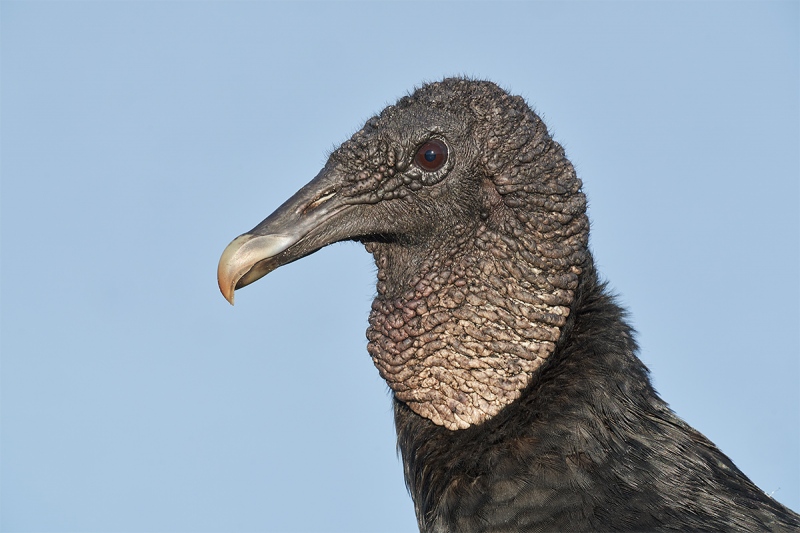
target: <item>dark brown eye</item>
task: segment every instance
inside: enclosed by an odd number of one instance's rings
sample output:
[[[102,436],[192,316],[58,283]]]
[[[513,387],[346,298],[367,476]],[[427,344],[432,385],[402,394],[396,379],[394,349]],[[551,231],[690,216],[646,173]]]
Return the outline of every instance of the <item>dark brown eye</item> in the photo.
[[[448,155],[448,150],[446,145],[441,141],[434,139],[423,144],[418,150],[414,160],[417,166],[425,171],[430,172],[438,170],[446,163]]]

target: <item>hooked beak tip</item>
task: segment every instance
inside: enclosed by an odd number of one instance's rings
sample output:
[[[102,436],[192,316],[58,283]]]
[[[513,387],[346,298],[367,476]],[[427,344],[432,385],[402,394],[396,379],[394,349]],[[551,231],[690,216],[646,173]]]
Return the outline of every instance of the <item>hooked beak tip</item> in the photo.
[[[234,292],[238,281],[251,266],[241,260],[241,248],[249,239],[249,235],[242,235],[233,240],[224,250],[219,260],[217,276],[218,284],[220,291],[225,299],[232,305],[234,304]]]
[[[268,265],[259,263],[276,255],[288,248],[298,240],[295,236],[280,234],[257,235],[251,234],[243,234],[232,241],[225,249],[220,258],[217,275],[219,288],[222,294],[230,304],[234,305],[234,290],[249,284],[267,274],[271,269]]]
[[[234,289],[227,288],[221,285],[220,286],[220,290],[224,298],[228,301],[230,305],[234,305]]]

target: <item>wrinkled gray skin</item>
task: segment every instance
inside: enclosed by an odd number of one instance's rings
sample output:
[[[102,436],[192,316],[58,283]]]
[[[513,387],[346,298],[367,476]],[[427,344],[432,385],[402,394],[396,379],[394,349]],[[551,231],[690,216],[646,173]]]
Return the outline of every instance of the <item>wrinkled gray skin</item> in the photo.
[[[793,530],[800,527],[799,517],[761,492],[714,445],[675,416],[653,390],[622,311],[599,283],[588,247],[588,224],[581,184],[561,147],[520,97],[512,97],[490,82],[450,79],[424,86],[374,118],[332,154],[319,175],[253,230],[235,239],[221,256],[218,275],[222,293],[232,302],[233,292],[275,269],[339,240],[361,240],[378,266],[377,293],[369,319],[368,352],[394,393],[398,443],[421,531],[748,530]],[[416,154],[431,139],[447,145],[447,156],[440,168],[424,168]]]

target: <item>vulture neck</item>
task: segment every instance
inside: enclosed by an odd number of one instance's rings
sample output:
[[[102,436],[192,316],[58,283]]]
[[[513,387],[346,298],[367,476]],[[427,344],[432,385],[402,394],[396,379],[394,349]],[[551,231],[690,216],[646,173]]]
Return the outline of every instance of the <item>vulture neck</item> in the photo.
[[[414,412],[409,404],[395,397],[395,421],[407,485],[413,498],[421,532],[488,531],[486,524],[494,524],[492,531],[691,530],[792,530],[788,525],[797,523],[797,518],[754,485],[734,464],[701,434],[676,417],[651,386],[646,368],[635,355],[637,348],[624,313],[598,281],[589,256],[575,292],[574,304],[553,352],[535,374],[519,398],[482,423],[463,430],[449,430]]]
[[[564,260],[555,264],[521,245],[523,240],[504,236],[507,232],[481,225],[472,232],[473,237],[457,239],[421,253],[410,247],[392,243],[371,243],[367,249],[374,254],[378,270],[377,297],[373,303],[370,319],[368,350],[381,374],[399,399],[415,413],[448,430],[463,430],[483,423],[519,398],[537,371],[554,351],[570,312],[581,267]]]

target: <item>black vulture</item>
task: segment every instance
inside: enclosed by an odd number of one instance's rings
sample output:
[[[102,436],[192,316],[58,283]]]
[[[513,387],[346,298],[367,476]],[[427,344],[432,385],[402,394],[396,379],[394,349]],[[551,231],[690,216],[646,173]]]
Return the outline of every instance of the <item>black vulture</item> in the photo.
[[[219,287],[232,304],[234,290],[250,284],[275,269],[337,241],[359,240],[374,257],[377,268],[377,291],[369,317],[368,352],[392,391],[399,449],[421,532],[799,530],[800,516],[766,495],[706,438],[675,415],[653,389],[624,312],[599,279],[588,247],[589,225],[582,185],[564,151],[521,97],[512,96],[491,82],[452,78],[423,86],[374,117],[331,154],[321,172],[253,230],[234,239],[222,254],[218,269]]]

